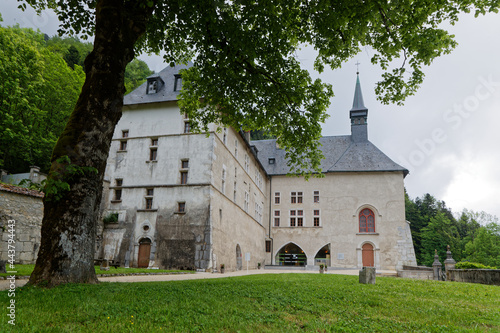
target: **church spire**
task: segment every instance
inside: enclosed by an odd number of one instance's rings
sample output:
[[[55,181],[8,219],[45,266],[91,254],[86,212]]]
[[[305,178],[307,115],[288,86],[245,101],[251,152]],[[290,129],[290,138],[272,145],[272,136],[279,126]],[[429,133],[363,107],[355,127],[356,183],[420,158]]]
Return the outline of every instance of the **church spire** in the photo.
[[[357,77],[354,96],[353,105],[350,111],[351,127],[351,139],[355,142],[362,142],[368,140],[367,133],[367,118],[368,110],[364,104],[361,88],[359,77],[359,72],[357,72]]]
[[[355,89],[353,104],[351,111],[359,111],[364,110],[368,111],[364,104],[361,87],[359,77],[359,73],[358,71]]]

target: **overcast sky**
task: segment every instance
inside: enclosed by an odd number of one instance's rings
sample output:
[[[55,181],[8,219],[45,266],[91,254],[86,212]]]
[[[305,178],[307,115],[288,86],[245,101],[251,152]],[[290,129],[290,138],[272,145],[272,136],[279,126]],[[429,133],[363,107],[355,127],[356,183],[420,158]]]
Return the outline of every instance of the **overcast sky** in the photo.
[[[360,76],[365,104],[368,108],[369,139],[392,159],[408,169],[410,173],[405,180],[406,189],[412,198],[428,193],[445,202],[455,213],[465,208],[500,216],[500,101],[500,19],[496,13],[476,18],[471,15],[463,15],[458,23],[448,29],[455,35],[459,45],[451,54],[440,57],[430,66],[424,69],[426,76],[424,83],[415,96],[410,97],[401,108],[394,105],[385,106],[376,100],[374,88],[382,72],[379,68],[371,65],[370,58],[374,53],[368,48],[338,70],[326,71],[319,76],[312,71],[313,53],[309,49],[298,54],[305,68],[311,69],[311,74],[333,85],[335,94],[329,111],[330,117],[323,126],[323,135],[350,135],[349,111],[352,105],[356,75],[356,61],[360,62]],[[19,24],[24,27],[37,28],[51,36],[57,33],[57,19],[54,14],[46,13],[38,18],[31,9],[24,12],[17,10],[17,0],[1,0],[0,9],[5,25]],[[143,55],[141,59],[145,60],[156,73],[164,67],[160,57],[150,57]]]

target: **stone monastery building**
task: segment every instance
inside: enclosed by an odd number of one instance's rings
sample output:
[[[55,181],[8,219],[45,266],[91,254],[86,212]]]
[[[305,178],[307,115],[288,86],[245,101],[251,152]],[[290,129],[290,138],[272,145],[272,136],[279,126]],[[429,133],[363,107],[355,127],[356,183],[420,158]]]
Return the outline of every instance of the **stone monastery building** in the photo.
[[[410,229],[405,217],[404,180],[409,171],[395,163],[369,141],[367,133],[367,109],[364,105],[359,80],[356,84],[353,107],[350,111],[352,135],[323,137],[321,143],[325,159],[321,162],[325,178],[286,177],[289,171],[285,159],[285,151],[276,146],[276,140],[250,141],[249,136],[232,128],[225,128],[218,134],[214,124],[207,135],[191,133],[189,120],[179,110],[176,99],[182,84],[179,70],[186,66],[168,67],[148,78],[147,82],[125,97],[123,115],[116,128],[107,164],[105,179],[109,182],[109,193],[103,196],[104,214],[104,229],[98,256],[131,267],[178,268],[217,271],[223,263],[227,271],[262,265],[287,265],[311,267],[326,264],[330,267],[355,268],[374,266],[379,269],[402,269],[402,265],[416,265]]]

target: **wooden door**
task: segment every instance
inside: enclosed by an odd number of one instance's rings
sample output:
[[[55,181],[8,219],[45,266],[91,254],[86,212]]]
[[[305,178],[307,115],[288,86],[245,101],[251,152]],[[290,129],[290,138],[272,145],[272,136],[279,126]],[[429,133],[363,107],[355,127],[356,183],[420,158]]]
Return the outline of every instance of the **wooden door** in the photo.
[[[151,241],[148,239],[144,240],[141,240],[139,247],[138,258],[138,267],[141,268],[146,268],[149,266],[149,262],[151,247]]]
[[[373,247],[372,245],[367,243],[362,246],[362,258],[363,266],[366,267],[374,267],[374,252]]]

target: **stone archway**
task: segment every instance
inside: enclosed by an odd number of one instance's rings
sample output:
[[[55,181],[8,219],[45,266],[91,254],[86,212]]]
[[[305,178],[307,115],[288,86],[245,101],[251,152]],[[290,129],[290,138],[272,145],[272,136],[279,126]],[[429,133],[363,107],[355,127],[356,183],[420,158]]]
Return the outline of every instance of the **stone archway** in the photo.
[[[242,264],[242,254],[241,249],[239,245],[240,244],[237,244],[236,249],[236,270],[242,270],[243,265]]]
[[[314,264],[315,266],[319,266],[321,264],[328,266],[332,265],[331,264],[331,255],[330,244],[328,244],[324,246],[316,253]]]
[[[278,265],[289,266],[305,266],[307,263],[307,257],[302,249],[297,245],[293,243],[288,243],[279,250],[276,255],[276,262]]]
[[[139,240],[138,261],[138,267],[141,268],[146,268],[149,266],[149,262],[151,251],[151,240],[148,238],[143,238]]]

